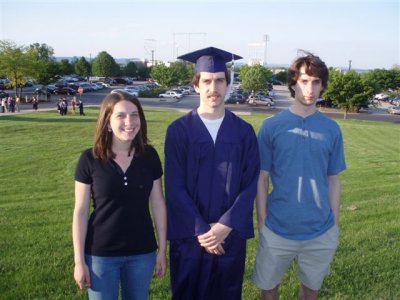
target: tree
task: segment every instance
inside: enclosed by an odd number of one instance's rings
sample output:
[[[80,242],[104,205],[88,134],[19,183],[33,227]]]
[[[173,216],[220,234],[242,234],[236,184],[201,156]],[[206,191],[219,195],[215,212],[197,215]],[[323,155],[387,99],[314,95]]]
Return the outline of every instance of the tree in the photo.
[[[286,84],[287,82],[288,71],[286,70],[282,71],[281,71],[276,74],[274,75],[276,76],[273,76],[275,79],[276,80]]]
[[[3,74],[7,76],[11,83],[15,88],[15,92],[17,95],[17,88],[20,87],[20,95],[22,87],[26,82],[30,78],[34,76],[38,65],[37,55],[36,51],[23,46],[18,46],[14,43],[10,41],[0,40],[0,69]]]
[[[170,68],[172,73],[177,82],[173,84],[181,84],[185,83],[190,82],[192,78],[194,73],[194,69],[193,64],[190,64],[183,61],[176,61],[178,62],[171,63],[169,68]]]
[[[55,76],[60,73],[59,63],[58,63],[54,61],[40,61],[40,66],[36,75],[36,79],[39,84],[46,85],[53,81],[54,81]]]
[[[34,43],[29,46],[30,49],[36,51],[37,59],[43,61],[50,61],[54,60],[54,56],[53,58],[54,53],[54,49],[50,46],[44,43],[40,44],[38,43]]]
[[[123,69],[123,73],[125,76],[132,77],[137,77],[137,73],[138,69],[135,63],[133,62],[129,62]]]
[[[151,75],[153,79],[163,86],[168,87],[169,87],[177,82],[177,79],[174,75],[171,68],[167,67],[165,64],[161,63],[152,67],[151,71]]]
[[[76,74],[82,76],[90,76],[91,72],[91,66],[89,62],[82,56],[76,63],[74,67],[75,71]]]
[[[62,59],[59,63],[60,76],[61,75],[68,75],[74,73],[74,66],[70,63],[68,59]]]
[[[32,51],[35,56],[38,63],[35,70],[35,76],[37,83],[41,84],[46,85],[53,81],[55,76],[60,73],[59,64],[55,61],[54,54],[54,49],[46,44],[42,43],[43,44],[35,43],[29,46],[30,51]]]
[[[193,75],[194,70],[191,65],[181,61],[176,61],[178,62],[171,63],[169,67],[164,64],[158,64],[152,67],[151,74],[152,78],[156,81],[163,86],[168,87],[179,84],[190,82]]]
[[[150,77],[151,70],[152,69],[145,66],[139,66],[137,72],[137,76],[139,80],[145,80]]]
[[[251,66],[245,65],[240,70],[240,74],[239,76],[242,82],[242,88],[246,91],[256,91],[263,90],[267,89],[267,82],[271,80],[272,73],[269,69],[260,65],[255,65]]]
[[[362,79],[361,75],[354,71],[344,73],[338,70],[330,68],[329,73],[329,84],[323,95],[326,100],[336,104],[339,108],[344,109],[345,113],[344,118],[347,118],[347,113],[350,111],[359,111],[360,107],[371,104],[373,94],[376,92],[377,85],[374,84],[366,77]]]
[[[101,51],[93,61],[92,70],[94,76],[108,77],[115,76],[120,72],[120,68],[118,64],[117,64],[112,56],[105,51]]]
[[[378,83],[380,87],[380,89],[378,92],[382,91],[386,91],[390,89],[395,90],[400,89],[400,70],[395,68],[389,70],[381,69],[375,69],[368,72],[367,72],[365,76],[366,76],[372,81],[374,81]]]

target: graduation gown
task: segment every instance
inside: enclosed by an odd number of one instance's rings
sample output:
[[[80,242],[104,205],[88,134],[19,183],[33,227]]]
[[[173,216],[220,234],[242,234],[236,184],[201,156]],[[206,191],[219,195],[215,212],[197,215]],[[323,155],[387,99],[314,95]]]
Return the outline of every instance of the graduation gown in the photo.
[[[168,216],[168,238],[170,242],[171,285],[173,299],[240,299],[244,268],[246,240],[254,236],[253,225],[253,207],[259,173],[259,154],[256,136],[252,126],[227,110],[217,135],[215,145],[207,129],[197,113],[196,109],[174,121],[167,129],[165,148],[165,185]],[[198,243],[197,236],[210,230],[210,223],[221,223],[233,229],[223,244],[225,254],[220,256],[208,254]]]

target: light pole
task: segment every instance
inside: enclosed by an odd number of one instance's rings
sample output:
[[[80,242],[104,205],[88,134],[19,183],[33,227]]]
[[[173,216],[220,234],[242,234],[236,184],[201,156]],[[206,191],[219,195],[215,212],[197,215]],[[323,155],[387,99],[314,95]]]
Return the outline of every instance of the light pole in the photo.
[[[152,58],[151,59],[152,67],[154,64],[154,53],[156,49],[155,48],[156,40],[154,39],[145,39],[144,48],[147,54],[151,54]]]
[[[207,33],[197,32],[191,32],[187,33],[173,33],[173,45],[172,43],[173,51],[173,60],[175,60],[176,59],[178,55],[177,52],[178,50],[176,40],[176,36],[178,35],[182,35],[187,36],[187,43],[188,41],[187,48],[188,46],[187,52],[190,52],[191,48],[191,36],[194,35],[198,35],[203,36],[203,44],[205,44],[205,41]]]
[[[91,53],[89,53],[89,62],[90,66],[89,71],[89,78],[92,74],[92,64]]]
[[[267,63],[267,43],[269,40],[269,35],[265,34],[264,37],[264,64],[266,67]]]

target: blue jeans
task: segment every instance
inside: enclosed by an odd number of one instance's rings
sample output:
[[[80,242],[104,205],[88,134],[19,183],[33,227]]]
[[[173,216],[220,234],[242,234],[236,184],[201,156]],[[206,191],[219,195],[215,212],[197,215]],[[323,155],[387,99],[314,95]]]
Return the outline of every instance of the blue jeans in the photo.
[[[119,283],[121,282],[122,299],[127,300],[144,300],[148,298],[148,292],[150,283],[154,269],[156,257],[156,252],[152,252],[146,254],[130,256],[107,257],[86,255],[86,262],[90,271],[91,287],[88,291],[90,300],[114,300],[118,299],[119,291]]]

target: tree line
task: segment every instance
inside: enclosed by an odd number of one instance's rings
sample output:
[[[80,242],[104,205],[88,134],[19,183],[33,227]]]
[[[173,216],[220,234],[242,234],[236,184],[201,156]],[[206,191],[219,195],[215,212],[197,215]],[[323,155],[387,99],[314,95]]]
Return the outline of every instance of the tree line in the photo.
[[[100,52],[92,61],[87,61],[86,57],[74,58],[71,62],[67,59],[56,61],[53,48],[46,44],[35,43],[28,46],[20,46],[11,41],[0,40],[0,75],[8,78],[17,91],[17,87],[22,87],[28,80],[33,79],[39,84],[46,85],[54,81],[57,76],[75,74],[86,77],[91,76],[105,77],[126,76],[144,80],[151,77],[161,85],[167,87],[190,83],[194,73],[194,64],[178,61],[168,64],[160,62],[150,67],[132,62],[122,66],[118,64],[112,56],[105,51]],[[325,100],[346,111],[357,111],[361,106],[373,103],[373,95],[384,91],[393,96],[400,95],[400,66],[395,66],[390,69],[376,69],[361,73],[354,71],[343,71],[330,67],[329,72],[330,80],[327,88],[322,96]],[[242,84],[242,89],[249,92],[267,89],[268,83],[274,79],[283,82],[287,82],[287,69],[274,75],[271,70],[261,65],[244,65],[239,67],[235,66],[234,72],[239,73],[239,78]]]
[[[54,56],[54,50],[50,45],[35,43],[28,46],[20,46],[11,41],[5,40],[0,40],[0,75],[9,79],[11,84],[17,91],[17,87],[22,87],[29,80],[33,79],[39,84],[46,85],[57,80],[58,76],[74,74],[84,77],[94,76],[111,77],[122,76],[135,77],[141,79],[147,79],[150,75],[151,69],[144,65],[138,65],[132,61],[122,66],[117,63],[111,55],[104,51],[99,53],[92,61],[88,61],[85,57],[74,57],[71,61],[67,59],[56,60]]]

